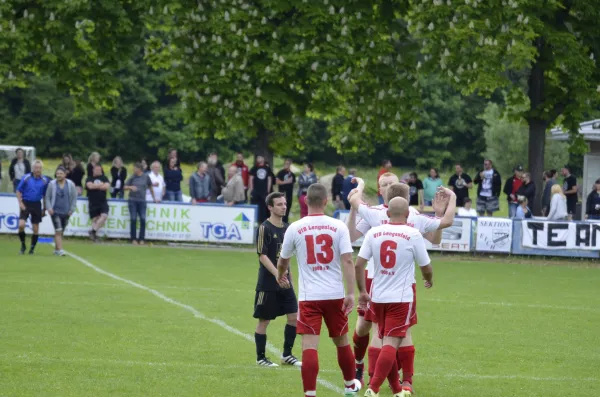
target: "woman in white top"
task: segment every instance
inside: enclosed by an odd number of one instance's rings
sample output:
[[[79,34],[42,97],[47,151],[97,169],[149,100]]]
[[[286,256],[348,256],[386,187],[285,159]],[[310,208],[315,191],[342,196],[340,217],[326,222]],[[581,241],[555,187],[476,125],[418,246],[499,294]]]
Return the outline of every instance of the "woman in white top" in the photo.
[[[567,220],[568,218],[567,207],[566,202],[566,198],[560,185],[557,184],[552,186],[551,191],[551,199],[550,208],[548,214],[548,220]]]

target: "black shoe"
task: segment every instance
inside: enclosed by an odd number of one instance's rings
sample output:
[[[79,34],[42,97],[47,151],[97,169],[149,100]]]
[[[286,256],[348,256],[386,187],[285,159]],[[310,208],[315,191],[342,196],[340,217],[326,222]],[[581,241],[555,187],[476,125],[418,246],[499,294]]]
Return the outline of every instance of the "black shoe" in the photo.
[[[31,248],[29,251],[29,255],[34,255],[34,248]]]
[[[89,235],[90,239],[94,242],[97,242],[98,239],[97,238],[96,231],[92,230],[90,230]]]
[[[20,250],[20,255],[24,255],[26,250],[26,247],[23,245]]]
[[[362,385],[363,381],[363,376],[364,368],[358,368],[357,366],[356,370],[355,379],[359,380],[361,383]]]

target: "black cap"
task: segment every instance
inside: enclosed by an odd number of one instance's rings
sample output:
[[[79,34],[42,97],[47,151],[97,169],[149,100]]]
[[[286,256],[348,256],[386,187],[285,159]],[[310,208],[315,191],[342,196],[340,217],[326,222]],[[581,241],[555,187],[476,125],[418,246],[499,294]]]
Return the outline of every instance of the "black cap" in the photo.
[[[517,171],[522,172],[524,170],[522,165],[517,165],[514,169],[514,171]]]

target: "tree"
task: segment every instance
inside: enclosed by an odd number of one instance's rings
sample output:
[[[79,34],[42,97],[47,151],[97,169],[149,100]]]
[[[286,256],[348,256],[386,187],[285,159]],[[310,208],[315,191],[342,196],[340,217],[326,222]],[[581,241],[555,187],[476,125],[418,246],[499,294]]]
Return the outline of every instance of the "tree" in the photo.
[[[112,107],[122,87],[115,72],[121,69],[144,42],[144,18],[149,2],[145,1],[98,0],[92,1],[72,1],[54,0],[34,1],[15,0],[0,2],[0,91],[11,88],[26,86],[32,73],[50,77],[63,88],[68,89],[80,104]]]
[[[306,133],[296,119],[308,116],[329,121],[330,143],[340,151],[372,150],[375,139],[395,141],[398,135],[411,133],[417,102],[414,51],[398,54],[408,35],[406,27],[397,18],[403,2],[391,0],[369,2],[328,0],[295,2],[272,0],[225,2],[180,0],[161,3],[161,8],[153,11],[150,25],[154,35],[148,41],[146,57],[152,66],[171,69],[170,85],[182,99],[191,126],[203,137],[213,136],[218,139],[249,139],[255,141],[257,151],[269,154],[276,148],[302,144]]]
[[[583,113],[598,101],[600,88],[600,71],[595,65],[599,47],[600,32],[596,27],[600,12],[600,0],[550,0],[542,4],[535,0],[505,0],[501,2],[474,0],[466,0],[462,3],[438,0],[430,2],[412,0],[409,15],[411,30],[422,42],[423,63],[428,69],[442,74],[465,93],[491,94],[499,89],[507,90],[510,109],[519,109],[515,119],[524,118],[528,127],[528,146],[529,170],[539,187],[543,168],[547,129],[558,121],[576,135]],[[536,202],[541,201],[541,189],[537,189]],[[524,108],[511,106],[525,104]]]

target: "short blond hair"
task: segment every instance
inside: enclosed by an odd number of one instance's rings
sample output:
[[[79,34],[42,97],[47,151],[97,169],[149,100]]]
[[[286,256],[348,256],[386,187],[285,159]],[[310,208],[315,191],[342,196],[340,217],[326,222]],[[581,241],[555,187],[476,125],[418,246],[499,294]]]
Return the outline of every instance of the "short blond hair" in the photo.
[[[393,199],[397,197],[401,197],[408,201],[410,197],[410,188],[407,184],[401,183],[394,183],[387,188],[387,197],[388,203]]]
[[[310,185],[307,191],[307,195],[306,200],[308,206],[313,207],[319,207],[325,205],[327,198],[327,190],[323,184],[319,183],[314,184]]]

